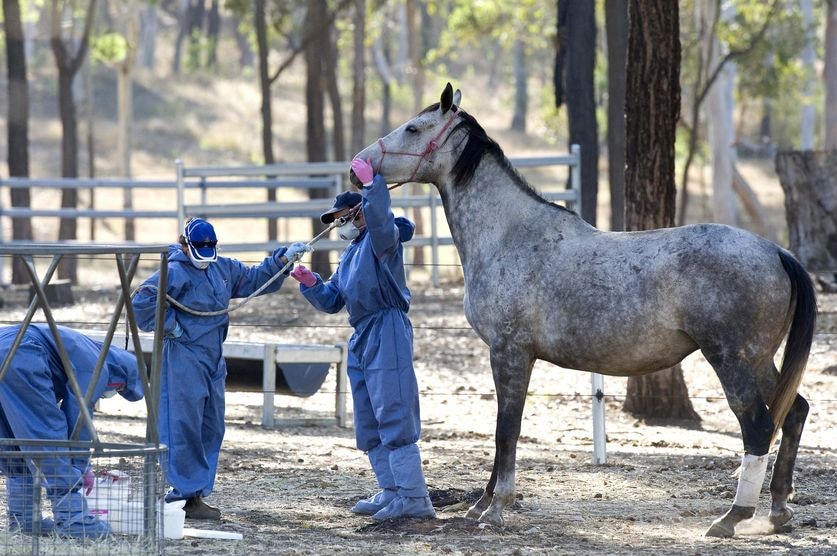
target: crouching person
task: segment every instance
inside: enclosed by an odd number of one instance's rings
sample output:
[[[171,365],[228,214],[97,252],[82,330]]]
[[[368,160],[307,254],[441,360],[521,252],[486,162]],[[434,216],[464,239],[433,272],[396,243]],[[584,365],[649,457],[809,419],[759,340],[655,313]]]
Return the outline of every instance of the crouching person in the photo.
[[[79,401],[71,389],[54,337],[48,324],[29,324],[0,385],[0,437],[24,440],[66,441],[70,439],[80,414]],[[84,472],[88,465],[88,458],[46,457],[38,459],[40,469],[32,469],[23,459],[14,455],[21,445],[3,446],[0,452],[0,469],[6,477],[7,504],[10,529],[30,533],[56,533],[62,536],[97,539],[110,533],[110,526],[90,513],[82,490]],[[92,414],[93,407],[98,400],[118,393],[130,402],[143,398],[143,391],[137,368],[137,358],[133,353],[111,346],[107,354],[98,380],[94,386],[88,411]],[[77,331],[59,326],[58,330],[82,393],[88,391],[103,344]],[[35,512],[34,472],[41,472],[54,519],[43,518]],[[21,325],[0,328],[0,361],[5,361]],[[82,424],[77,439],[88,442],[92,437],[88,428]],[[56,448],[33,445],[25,449],[50,451]]]
[[[435,517],[422,470],[420,453],[417,444],[420,434],[419,396],[412,360],[412,327],[407,314],[411,296],[404,276],[402,243],[412,238],[415,226],[407,218],[394,218],[387,184],[381,176],[374,177],[369,162],[355,159],[351,164],[356,176],[363,184],[362,193],[344,192],[337,196],[332,208],[321,216],[321,221],[328,225],[338,219],[345,220],[337,230],[341,238],[350,242],[341,256],[337,271],[326,281],[300,264],[291,275],[300,282],[301,293],[315,308],[328,313],[335,313],[346,307],[354,332],[349,341],[348,358],[348,375],[352,390],[357,447],[367,453],[381,491],[370,498],[358,501],[351,510],[357,514],[371,515],[376,520],[401,517]]]

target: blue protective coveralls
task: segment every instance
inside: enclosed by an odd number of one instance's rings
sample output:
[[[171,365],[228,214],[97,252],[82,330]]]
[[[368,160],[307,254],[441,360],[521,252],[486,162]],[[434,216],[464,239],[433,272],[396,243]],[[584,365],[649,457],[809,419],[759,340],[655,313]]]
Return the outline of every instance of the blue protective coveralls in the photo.
[[[229,315],[207,316],[192,315],[169,304],[165,313],[159,428],[160,441],[169,447],[167,478],[172,489],[167,496],[168,501],[208,496],[213,489],[220,450],[225,430],[224,416],[225,408],[224,395],[227,370],[221,349],[229,328]],[[221,257],[204,269],[195,267],[180,246],[175,244],[169,251],[167,295],[195,311],[208,312],[226,309],[231,299],[250,296],[284,267],[278,259],[287,251],[282,246],[258,265],[248,266],[234,259]],[[152,331],[154,327],[159,274],[155,273],[138,288],[132,300],[138,324],[143,331]],[[265,294],[279,290],[287,274],[281,276],[261,293]],[[177,338],[169,337],[179,326],[183,334]]]
[[[69,440],[80,413],[79,401],[71,389],[53,336],[47,323],[32,323],[28,328],[0,385],[0,437],[20,439]],[[87,458],[56,457],[40,459],[40,468],[55,520],[54,526],[57,533],[73,536],[99,536],[110,532],[107,523],[97,520],[88,510],[85,499],[80,491],[83,473],[87,466]],[[7,446],[0,458],[0,468],[6,476],[10,526],[30,533],[34,528],[32,471],[22,459],[10,457]],[[92,415],[94,403],[107,391],[117,390],[127,401],[141,400],[144,392],[137,368],[137,358],[133,353],[111,346],[94,389],[89,410]],[[86,395],[103,344],[75,330],[59,326],[59,332],[82,392]],[[21,325],[0,328],[0,361],[6,358]],[[89,429],[82,424],[78,437],[82,442],[92,439]],[[57,450],[66,448],[25,446],[26,450]],[[43,531],[53,524],[45,524]]]
[[[370,186],[362,190],[362,206],[366,227],[341,255],[336,272],[325,282],[317,275],[317,283],[310,287],[300,284],[301,293],[316,309],[333,314],[345,307],[354,330],[348,344],[348,375],[352,389],[356,442],[359,449],[367,452],[380,487],[406,498],[425,498],[427,494],[417,442],[420,435],[419,395],[413,364],[413,331],[408,315],[411,295],[406,283],[403,266],[403,243],[412,238],[416,226],[405,218],[395,218],[392,212],[390,194],[384,178],[378,174]]]

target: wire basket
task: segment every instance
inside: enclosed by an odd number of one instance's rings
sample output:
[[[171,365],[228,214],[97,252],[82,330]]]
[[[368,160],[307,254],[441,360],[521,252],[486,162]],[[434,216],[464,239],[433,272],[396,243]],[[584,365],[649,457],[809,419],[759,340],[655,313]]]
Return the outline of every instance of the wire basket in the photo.
[[[0,491],[0,545],[4,555],[135,555],[162,554],[164,549],[166,513],[164,502],[166,446],[147,444],[122,444],[93,442],[0,439],[0,466],[5,480]]]

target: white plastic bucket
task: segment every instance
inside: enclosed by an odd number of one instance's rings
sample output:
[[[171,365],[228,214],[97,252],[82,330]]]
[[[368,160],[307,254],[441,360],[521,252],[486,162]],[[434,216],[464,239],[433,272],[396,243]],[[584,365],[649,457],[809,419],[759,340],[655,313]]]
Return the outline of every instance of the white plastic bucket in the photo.
[[[144,507],[142,502],[115,503],[111,507],[90,508],[90,512],[98,518],[108,522],[113,533],[129,535],[142,535],[144,531]],[[158,509],[158,534],[162,534],[166,539],[183,539],[183,530],[185,521],[184,500],[167,503],[161,500]]]
[[[186,500],[179,500],[169,503],[163,503],[163,530],[165,538],[170,539],[179,539],[183,538],[183,531],[185,519],[185,511],[183,508],[185,504]]]

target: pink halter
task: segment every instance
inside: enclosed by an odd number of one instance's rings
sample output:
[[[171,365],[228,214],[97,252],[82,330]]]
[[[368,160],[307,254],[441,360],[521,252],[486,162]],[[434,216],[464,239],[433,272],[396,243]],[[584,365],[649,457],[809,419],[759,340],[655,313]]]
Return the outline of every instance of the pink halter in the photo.
[[[452,109],[449,118],[442,128],[428,143],[422,152],[417,153],[409,152],[387,151],[382,138],[377,139],[382,154],[379,169],[383,166],[384,157],[388,154],[418,157],[419,159],[412,173],[409,178],[397,184],[399,185],[412,181],[416,174],[422,161],[427,156],[440,147],[439,140],[458,115],[458,113]]]

